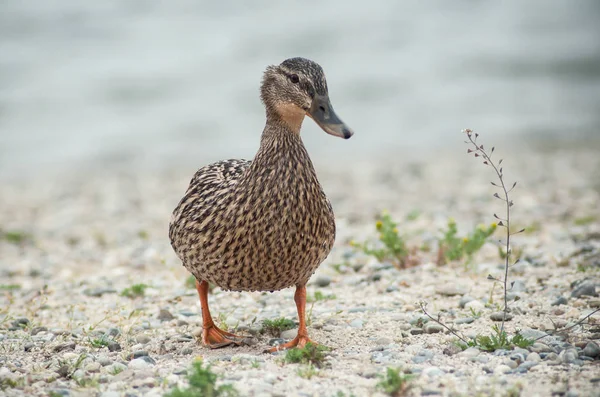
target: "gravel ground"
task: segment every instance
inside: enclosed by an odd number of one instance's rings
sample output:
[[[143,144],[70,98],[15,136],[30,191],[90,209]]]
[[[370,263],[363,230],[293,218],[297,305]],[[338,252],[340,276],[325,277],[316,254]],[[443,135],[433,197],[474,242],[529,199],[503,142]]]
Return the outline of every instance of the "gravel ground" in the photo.
[[[260,333],[262,320],[283,317],[296,320],[292,289],[274,293],[229,293],[215,289],[209,299],[213,313],[223,323],[254,336],[249,346],[208,351],[196,341],[201,320],[196,292],[185,283],[188,276],[169,246],[166,230],[171,213],[195,169],[184,167],[147,171],[137,166],[70,171],[19,178],[5,177],[0,187],[0,287],[0,395],[69,396],[160,396],[176,386],[184,386],[188,366],[199,356],[212,365],[213,371],[221,375],[220,382],[231,383],[245,396],[383,396],[375,387],[387,367],[400,367],[414,375],[408,395],[472,396],[477,395],[577,396],[600,395],[600,313],[594,314],[584,325],[547,336],[550,331],[571,326],[600,306],[600,159],[598,148],[537,150],[523,148],[507,153],[505,161],[507,180],[519,180],[513,213],[515,224],[528,230],[515,237],[515,249],[522,251],[522,261],[511,269],[511,321],[505,323],[510,334],[518,330],[527,337],[540,339],[530,348],[486,353],[472,348],[462,351],[453,343],[456,338],[422,315],[417,302],[428,302],[427,310],[468,337],[491,334],[492,316],[502,305],[502,291],[486,278],[488,273],[501,278],[502,265],[496,244],[488,242],[470,263],[436,264],[436,243],[449,217],[454,217],[462,232],[492,221],[492,214],[503,209],[493,197],[492,172],[459,151],[392,156],[374,163],[363,161],[343,164],[316,161],[319,174],[337,213],[338,233],[335,249],[310,282],[309,296],[318,291],[326,298],[309,304],[310,336],[330,348],[326,366],[309,379],[301,376],[303,365],[284,363],[282,354],[265,354],[262,350],[281,339]],[[416,251],[420,265],[401,270],[355,251],[348,242],[377,239],[373,218],[384,209],[400,222],[399,228],[411,246],[431,245],[432,252]],[[149,285],[141,297],[122,296],[122,290],[141,283]],[[279,335],[286,340],[294,330]]]

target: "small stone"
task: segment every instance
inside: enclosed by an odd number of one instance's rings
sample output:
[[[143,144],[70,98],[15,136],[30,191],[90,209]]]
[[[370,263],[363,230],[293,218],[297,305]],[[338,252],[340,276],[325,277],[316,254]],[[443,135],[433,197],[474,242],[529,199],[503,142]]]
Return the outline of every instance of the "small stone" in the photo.
[[[174,319],[175,318],[168,310],[164,309],[160,309],[157,319],[161,321],[169,321]]]
[[[526,361],[522,363],[521,363],[518,368],[522,371],[519,372],[525,372],[529,370],[531,368],[539,364],[535,361]]]
[[[490,319],[494,321],[502,321],[504,318],[504,321],[510,321],[513,317],[513,315],[509,313],[501,312],[495,312],[490,315]]]
[[[88,372],[99,372],[101,367],[101,364],[97,362],[94,362],[87,364],[84,369]]]
[[[31,330],[31,334],[32,336],[36,335],[41,332],[47,332],[48,330],[48,328],[43,326],[37,326],[39,327],[35,327]]]
[[[427,334],[439,333],[443,331],[444,329],[444,327],[436,323],[427,323],[424,329]]]
[[[465,305],[470,302],[475,300],[475,298],[471,296],[467,295],[463,295],[459,301],[459,307],[461,308],[465,308]]]
[[[34,348],[35,344],[33,343],[26,343],[24,346],[24,350],[25,352],[29,352]]]
[[[122,350],[122,349],[119,343],[114,341],[109,341],[107,346],[110,352],[117,352]]]
[[[112,364],[113,362],[114,361],[109,358],[104,356],[100,357],[99,357],[97,362],[102,366],[104,367]]]
[[[600,348],[598,344],[594,342],[591,341],[587,343],[587,344],[583,350],[583,354],[586,356],[590,357],[595,358],[600,356]]]
[[[315,279],[315,285],[322,288],[329,286],[331,282],[331,278],[327,276],[323,275],[319,276]]]
[[[281,338],[284,339],[290,340],[295,338],[297,336],[298,332],[298,328],[294,328],[292,329],[286,330],[281,332],[280,335]]]
[[[143,356],[139,358],[141,359],[152,365],[155,365],[156,363],[156,362],[152,357],[148,356]]]
[[[386,287],[386,292],[388,293],[395,292],[399,291],[399,288],[397,286],[393,285]]]
[[[551,303],[552,306],[567,305],[568,303],[568,299],[562,296],[561,296],[556,299],[556,300]]]
[[[443,350],[443,354],[448,356],[452,356],[454,355],[462,352],[462,348],[456,344],[450,344]]]
[[[354,319],[356,320],[352,320],[349,324],[350,327],[355,328],[359,328],[357,329],[363,328],[363,320],[361,319]]]
[[[136,350],[138,351],[134,351],[130,356],[131,359],[136,359],[141,357],[148,356],[148,352],[144,350]]]
[[[420,335],[424,333],[424,330],[420,328],[411,328],[410,330],[410,334],[413,335]]]
[[[100,297],[104,294],[112,293],[116,293],[117,292],[114,288],[106,287],[98,287],[94,288],[86,288],[83,292],[85,295],[93,297]]]
[[[182,349],[181,352],[182,355],[189,355],[193,353],[193,349],[189,347]]]
[[[593,282],[583,282],[583,283],[579,285],[576,289],[571,292],[571,297],[578,298],[584,296],[590,296],[597,297],[598,293],[596,292],[596,288]]]
[[[578,359],[578,353],[576,349],[572,348],[563,351],[559,356],[560,357],[561,357],[563,362],[567,364],[573,363],[574,361]]]
[[[511,286],[510,291],[518,293],[519,292],[526,292],[526,285],[524,281],[520,280],[515,280],[515,281],[511,283]]]
[[[444,375],[445,373],[446,372],[437,367],[432,366],[432,367],[425,368],[422,373],[425,376],[432,378],[436,378]]]
[[[12,321],[12,323],[13,327],[17,329],[22,329],[26,327],[26,326],[30,324],[30,320],[26,318],[18,318]]]
[[[136,336],[136,340],[138,343],[145,344],[149,343],[151,340],[151,338],[146,335],[142,334],[140,334]]]
[[[68,350],[72,350],[75,349],[76,345],[76,343],[74,342],[66,342],[68,343],[63,343],[58,345],[53,348],[53,350],[55,353],[64,351]]]
[[[186,326],[190,324],[184,320],[178,320],[177,322],[177,326]]]
[[[152,365],[147,362],[141,358],[138,358],[131,360],[128,365],[128,368],[136,370],[145,369],[149,368]]]
[[[272,338],[268,341],[268,345],[271,346],[276,346],[284,343],[284,339],[280,338]]]
[[[528,354],[526,358],[526,362],[541,362],[541,358],[539,354],[535,352],[531,352],[533,353]]]
[[[471,317],[465,317],[467,318],[463,318],[457,319],[453,322],[458,325],[463,324],[470,324],[474,322],[475,320],[475,318]]]
[[[120,329],[115,327],[111,327],[106,331],[105,335],[113,337],[115,337],[121,334],[121,333]]]
[[[447,285],[436,289],[436,293],[441,295],[444,296],[453,296],[464,295],[465,291],[454,285]]]
[[[511,369],[514,369],[518,367],[518,363],[517,362],[510,359],[504,359],[502,362],[503,364],[507,366]]]
[[[494,370],[494,374],[496,375],[500,375],[505,374],[511,371],[511,368],[507,365],[503,364],[499,364],[501,365],[496,366]]]
[[[467,358],[472,358],[476,357],[480,354],[480,350],[476,348],[472,347],[470,347],[460,353],[457,354],[457,356]]]
[[[599,308],[600,306],[600,299],[590,299],[588,302],[589,306],[592,308]]]

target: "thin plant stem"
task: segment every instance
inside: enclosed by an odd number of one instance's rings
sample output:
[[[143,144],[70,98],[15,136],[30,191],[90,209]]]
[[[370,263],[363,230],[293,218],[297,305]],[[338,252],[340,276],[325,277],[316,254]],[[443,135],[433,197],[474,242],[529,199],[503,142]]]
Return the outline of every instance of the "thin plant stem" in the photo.
[[[419,304],[420,308],[425,315],[430,319],[436,323],[440,325],[446,329],[452,334],[458,338],[464,343],[468,346],[468,344],[467,340],[455,331],[439,320],[439,318],[437,319],[432,316],[426,311],[426,307],[427,303],[423,302],[419,302]]]
[[[536,341],[542,339],[546,337],[551,336],[554,334],[564,332],[583,324],[586,320],[596,313],[600,311],[600,308],[593,311],[574,324],[568,327],[560,329],[557,329],[545,335],[539,337],[534,340]]]

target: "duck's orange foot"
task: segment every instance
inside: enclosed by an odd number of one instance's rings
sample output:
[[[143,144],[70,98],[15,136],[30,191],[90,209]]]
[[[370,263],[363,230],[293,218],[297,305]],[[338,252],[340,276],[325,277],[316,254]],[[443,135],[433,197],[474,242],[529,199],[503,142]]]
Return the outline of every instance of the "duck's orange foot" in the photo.
[[[225,347],[233,344],[238,346],[242,345],[246,343],[246,338],[241,336],[236,335],[222,330],[213,325],[203,329],[202,340],[203,344],[211,349],[215,349]]]
[[[299,348],[303,348],[308,342],[314,345],[318,345],[317,343],[312,341],[308,336],[304,335],[297,335],[294,339],[286,343],[279,345],[273,347],[265,351],[265,353],[272,353],[283,350],[290,349],[298,347]]]

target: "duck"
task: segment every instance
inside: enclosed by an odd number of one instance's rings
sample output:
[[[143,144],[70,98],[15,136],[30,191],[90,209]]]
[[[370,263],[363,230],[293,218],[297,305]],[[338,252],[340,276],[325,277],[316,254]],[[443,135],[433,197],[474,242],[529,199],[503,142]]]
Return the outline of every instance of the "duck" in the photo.
[[[319,181],[314,167],[300,134],[304,119],[308,115],[325,133],[348,140],[354,133],[336,114],[330,101],[327,83],[322,67],[314,61],[299,57],[284,60],[281,64],[266,67],[260,89],[260,97],[266,111],[266,124],[262,133],[258,150],[252,160],[233,159],[216,162],[200,168],[192,178],[184,195],[173,212],[169,226],[169,236],[172,247],[186,269],[195,277],[202,315],[202,343],[210,348],[245,344],[246,337],[233,334],[217,327],[210,313],[208,301],[209,288],[212,283],[225,291],[275,291],[295,287],[294,299],[298,315],[298,334],[293,340],[267,350],[271,352],[303,346],[312,341],[309,337],[305,318],[306,286],[311,276],[331,252],[335,239],[336,229],[333,209]]]

